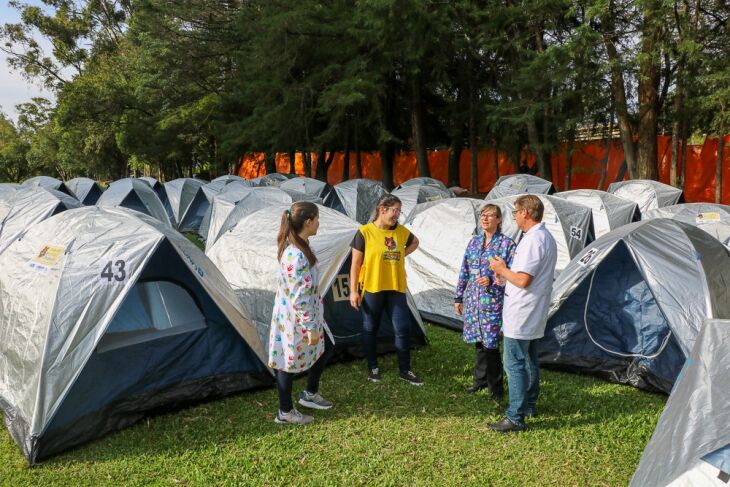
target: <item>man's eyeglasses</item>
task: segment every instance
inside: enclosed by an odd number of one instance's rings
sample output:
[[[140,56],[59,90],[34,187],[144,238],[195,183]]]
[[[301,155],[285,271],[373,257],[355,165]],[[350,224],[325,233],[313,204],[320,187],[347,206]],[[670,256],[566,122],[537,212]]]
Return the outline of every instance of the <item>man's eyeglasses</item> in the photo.
[[[513,216],[522,211],[523,210],[521,207],[520,209],[516,209],[512,211]]]
[[[384,207],[384,209],[390,211],[394,214],[396,215],[400,215],[402,210],[400,208],[392,207]]]

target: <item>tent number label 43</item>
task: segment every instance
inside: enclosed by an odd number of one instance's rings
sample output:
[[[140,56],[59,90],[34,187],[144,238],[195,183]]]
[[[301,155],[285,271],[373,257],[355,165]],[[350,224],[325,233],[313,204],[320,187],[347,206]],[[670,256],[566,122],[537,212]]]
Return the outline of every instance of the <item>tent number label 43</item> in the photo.
[[[105,266],[104,266],[100,275],[100,279],[105,280],[109,283],[116,282],[124,282],[127,276],[126,268],[126,264],[124,260],[117,260],[115,261],[108,261]]]

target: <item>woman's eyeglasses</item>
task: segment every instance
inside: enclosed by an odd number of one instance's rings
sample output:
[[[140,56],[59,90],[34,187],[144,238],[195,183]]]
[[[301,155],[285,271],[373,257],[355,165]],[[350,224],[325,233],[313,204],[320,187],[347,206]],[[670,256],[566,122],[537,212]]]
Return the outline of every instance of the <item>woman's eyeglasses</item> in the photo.
[[[384,207],[384,209],[390,211],[394,214],[396,215],[400,215],[401,213],[401,209],[396,207]]]

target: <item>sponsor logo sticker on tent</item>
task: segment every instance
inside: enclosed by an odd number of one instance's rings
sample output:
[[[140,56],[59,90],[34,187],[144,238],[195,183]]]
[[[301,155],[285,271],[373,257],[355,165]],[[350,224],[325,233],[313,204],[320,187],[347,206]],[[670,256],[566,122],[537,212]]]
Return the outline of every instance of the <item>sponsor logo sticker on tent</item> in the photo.
[[[39,251],[37,255],[30,260],[29,265],[31,268],[37,271],[44,272],[56,266],[64,254],[66,247],[61,245],[45,244]]]
[[[599,249],[595,248],[592,248],[584,255],[578,260],[578,264],[583,267],[585,267],[589,265],[595,258],[595,256],[599,253]]]
[[[703,213],[699,213],[696,217],[696,224],[709,223],[715,223],[721,221],[721,217],[720,213],[716,212],[707,212]]]

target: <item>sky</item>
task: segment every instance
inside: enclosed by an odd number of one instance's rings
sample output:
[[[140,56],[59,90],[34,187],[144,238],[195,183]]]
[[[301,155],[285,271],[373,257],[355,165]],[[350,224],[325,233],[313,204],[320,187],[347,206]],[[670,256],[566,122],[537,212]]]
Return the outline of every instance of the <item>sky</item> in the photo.
[[[32,82],[25,79],[20,72],[11,70],[8,64],[6,54],[0,51],[0,110],[16,122],[18,114],[15,109],[15,105],[29,101],[33,97],[42,96],[53,101],[55,98],[51,92],[44,88],[37,82]],[[8,0],[0,0],[0,24],[11,23],[19,22],[19,13],[14,9],[8,6]]]

